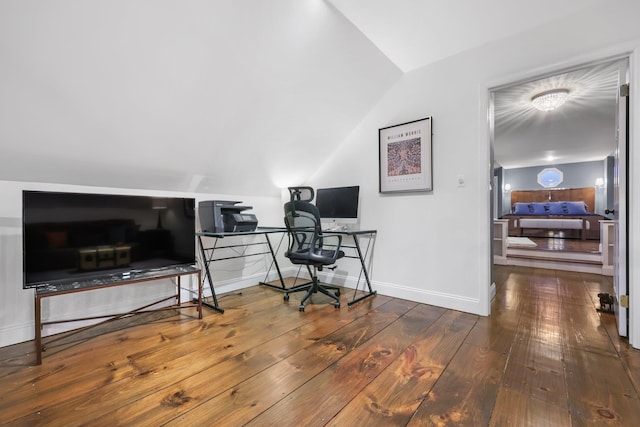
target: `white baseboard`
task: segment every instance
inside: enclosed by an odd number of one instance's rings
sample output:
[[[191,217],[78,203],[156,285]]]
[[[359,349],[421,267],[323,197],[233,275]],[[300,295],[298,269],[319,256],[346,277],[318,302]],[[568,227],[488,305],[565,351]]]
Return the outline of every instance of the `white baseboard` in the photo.
[[[413,288],[396,284],[378,282],[374,282],[373,287],[380,294],[422,303],[460,311],[482,315],[479,298],[468,298],[446,293]]]
[[[482,313],[479,300],[472,298],[466,298],[451,294],[407,287],[400,285],[371,280],[372,289],[379,294],[397,298],[405,299],[421,303],[433,305],[455,310],[478,314]],[[367,290],[367,285],[363,276],[358,284],[358,277],[347,276],[328,271],[318,272],[319,281],[329,284],[354,289],[358,286],[359,290]],[[298,269],[294,268],[291,271],[294,276]],[[493,285],[493,295],[495,295],[495,285]],[[285,270],[283,270],[283,276],[285,276]],[[286,273],[291,273],[288,269]]]
[[[471,313],[481,313],[479,299],[466,298],[450,294],[423,290],[384,282],[372,281],[372,288],[379,294],[418,302]],[[358,284],[358,277],[347,276],[332,271],[326,270],[318,273],[318,277],[321,282],[351,289],[368,290],[364,276],[361,277]],[[260,281],[264,280],[264,273],[257,274],[250,277],[244,277],[240,280],[232,280],[215,284],[216,295],[234,291],[255,285]],[[290,267],[281,268],[282,277],[295,277],[299,270],[295,265]],[[267,279],[268,281],[277,280],[277,275],[274,271]],[[300,270],[300,277],[308,278],[308,274],[304,268]],[[206,284],[205,289],[205,295],[210,296],[211,294]]]
[[[223,281],[214,282],[214,289],[217,295],[231,292],[257,285],[259,283],[265,281],[269,282],[278,280],[277,272],[271,271],[268,276],[263,272],[237,278],[230,279]],[[287,277],[291,274],[295,275],[297,268],[281,268],[281,273],[283,277]],[[203,297],[211,297],[212,295],[211,289],[207,280],[206,279],[203,288]],[[193,294],[189,292],[190,298],[194,296]]]
[[[0,347],[8,346],[14,344],[33,340],[35,335],[34,326],[34,322],[28,322],[26,323],[15,324],[3,327],[0,327]]]

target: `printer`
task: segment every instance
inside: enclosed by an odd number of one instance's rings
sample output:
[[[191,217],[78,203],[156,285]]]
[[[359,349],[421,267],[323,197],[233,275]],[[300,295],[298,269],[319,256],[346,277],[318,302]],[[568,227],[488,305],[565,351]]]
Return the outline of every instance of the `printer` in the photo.
[[[199,202],[198,213],[202,232],[212,232],[216,233],[223,232],[229,232],[252,231],[256,229],[258,221],[254,214],[244,213],[244,211],[252,209],[252,206],[240,206],[241,201],[233,201],[212,200]]]

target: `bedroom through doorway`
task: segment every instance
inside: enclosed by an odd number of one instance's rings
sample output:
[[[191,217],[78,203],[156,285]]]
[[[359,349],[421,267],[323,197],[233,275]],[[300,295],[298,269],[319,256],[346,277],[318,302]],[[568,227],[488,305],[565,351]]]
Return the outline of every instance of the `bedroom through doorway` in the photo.
[[[628,71],[628,57],[623,57],[591,64],[526,81],[517,82],[491,90],[491,150],[494,167],[492,202],[494,223],[492,234],[494,249],[493,278],[498,287],[506,270],[499,265],[530,267],[524,270],[536,281],[535,275],[548,276],[547,269],[605,276],[604,284],[620,279],[614,265],[622,252],[614,229],[619,230],[618,203],[626,204],[626,192],[617,193],[613,183],[626,182],[626,172],[618,162],[618,92],[624,73]],[[555,90],[565,98],[564,104],[546,111],[539,110],[531,101]],[[502,252],[495,247],[497,240],[505,247]],[[585,210],[573,210],[579,206]],[[504,229],[500,240],[500,228]]]

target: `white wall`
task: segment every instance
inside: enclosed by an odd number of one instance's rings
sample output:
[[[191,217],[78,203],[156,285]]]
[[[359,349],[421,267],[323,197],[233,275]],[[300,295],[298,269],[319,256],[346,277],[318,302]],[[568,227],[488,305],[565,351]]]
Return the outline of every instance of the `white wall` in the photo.
[[[362,228],[378,228],[379,232],[374,262],[375,267],[374,282],[380,293],[403,297],[418,301],[481,314],[488,314],[491,257],[489,189],[491,178],[489,125],[487,118],[489,89],[595,60],[631,52],[639,44],[640,28],[632,21],[640,12],[640,4],[624,2],[630,8],[620,15],[617,8],[602,8],[578,15],[557,26],[549,25],[463,53],[407,74],[372,110],[329,161],[311,179],[314,186],[360,184],[362,193]],[[418,119],[426,116],[433,116],[433,192],[427,193],[378,195],[378,128]],[[465,187],[457,187],[457,175],[465,175]],[[636,77],[631,86],[640,85]]]
[[[311,181],[314,186],[359,184],[361,188],[361,228],[374,228],[379,230],[376,245],[373,277],[376,289],[381,293],[480,314],[488,314],[487,294],[489,278],[489,266],[486,256],[488,248],[488,195],[489,176],[484,173],[481,161],[489,163],[488,149],[480,146],[477,135],[483,130],[478,120],[477,82],[469,79],[467,66],[460,68],[448,61],[407,74],[384,98],[354,132],[349,139]],[[378,128],[418,119],[426,116],[433,116],[433,192],[409,194],[378,194]],[[457,177],[464,174],[466,183],[464,187],[457,187]],[[477,97],[474,101],[468,93]]]
[[[188,197],[195,197],[197,201],[218,199],[244,201],[243,205],[250,205],[262,226],[282,226],[282,206],[280,197],[266,197],[192,193],[163,192],[144,190],[67,185],[0,181],[0,197],[3,202],[0,207],[0,347],[34,338],[34,291],[22,289],[22,190],[62,191]],[[47,298],[42,301],[42,321],[68,319],[123,312],[137,308],[171,294],[176,289],[170,280],[161,280],[128,286],[124,286]],[[213,279],[217,294],[253,285],[264,279],[272,257],[256,256],[218,263]],[[46,326],[42,332],[45,336],[78,327],[85,323],[76,322]],[[197,290],[197,279],[193,276],[182,281],[183,288]],[[207,282],[204,295],[211,295]],[[190,295],[186,292],[182,300],[188,300]],[[285,269],[289,266],[281,262]],[[270,277],[275,278],[273,270]],[[251,237],[241,238],[248,241]]]

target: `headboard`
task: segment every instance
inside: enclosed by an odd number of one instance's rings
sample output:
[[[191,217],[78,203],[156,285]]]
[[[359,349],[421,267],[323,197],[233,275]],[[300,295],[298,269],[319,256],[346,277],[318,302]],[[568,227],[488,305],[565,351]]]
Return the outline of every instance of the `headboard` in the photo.
[[[561,189],[527,190],[511,192],[511,205],[517,202],[529,203],[532,202],[562,201],[583,201],[586,203],[588,212],[594,212],[595,204],[595,187],[583,187],[585,188]]]

